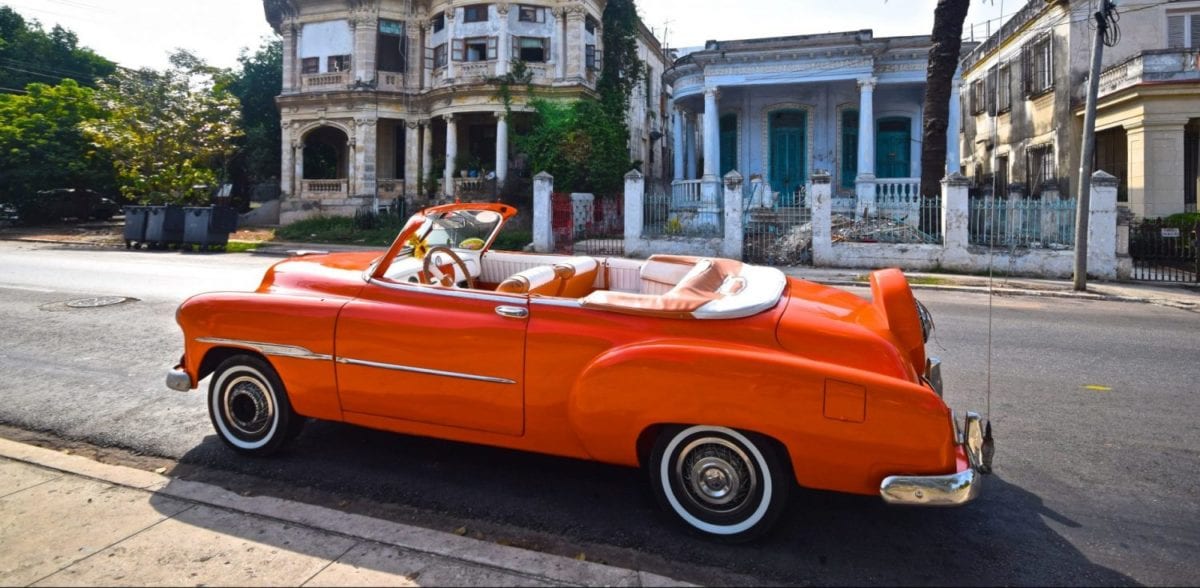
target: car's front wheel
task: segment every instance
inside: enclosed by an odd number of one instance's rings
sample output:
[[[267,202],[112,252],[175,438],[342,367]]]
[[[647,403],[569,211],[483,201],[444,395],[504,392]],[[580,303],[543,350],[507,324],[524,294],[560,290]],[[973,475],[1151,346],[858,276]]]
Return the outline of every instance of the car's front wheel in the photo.
[[[782,514],[792,482],[786,474],[787,469],[774,445],[762,436],[714,426],[669,427],[658,435],[649,465],[653,488],[662,506],[694,530],[733,542],[749,541],[766,533]]]
[[[276,452],[299,433],[305,419],[293,411],[282,381],[269,363],[250,355],[235,355],[222,362],[212,376],[209,393],[209,413],[215,429],[222,441],[234,450],[248,455],[265,456]]]

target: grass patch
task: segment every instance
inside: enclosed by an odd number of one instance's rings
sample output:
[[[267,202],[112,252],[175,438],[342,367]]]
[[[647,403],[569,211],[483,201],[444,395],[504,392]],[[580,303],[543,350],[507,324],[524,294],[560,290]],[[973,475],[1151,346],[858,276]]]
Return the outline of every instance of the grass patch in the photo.
[[[953,280],[934,276],[906,276],[909,284],[924,285],[942,285],[951,284]]]
[[[260,242],[236,241],[229,241],[225,248],[225,252],[230,253],[242,253],[256,250]]]
[[[299,221],[280,228],[276,231],[276,238],[280,240],[319,243],[350,244],[374,246],[385,246],[390,245],[404,225],[406,219],[391,215],[379,215],[370,222],[366,223],[351,217],[319,216]]]

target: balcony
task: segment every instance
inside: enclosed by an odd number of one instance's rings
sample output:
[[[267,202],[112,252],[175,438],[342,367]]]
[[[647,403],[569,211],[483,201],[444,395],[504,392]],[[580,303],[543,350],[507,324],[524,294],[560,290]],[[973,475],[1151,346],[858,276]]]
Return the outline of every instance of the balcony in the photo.
[[[336,72],[309,74],[305,74],[301,75],[303,91],[331,91],[345,89],[351,84],[351,72],[346,71],[344,72]]]
[[[306,179],[301,181],[301,189],[302,197],[313,198],[344,197],[348,192],[348,180],[344,179],[322,179],[318,180]]]
[[[1166,49],[1144,51],[1124,61],[1105,70],[1101,74],[1099,84],[1099,96],[1103,97],[1141,84],[1195,81],[1200,80],[1200,49]]]

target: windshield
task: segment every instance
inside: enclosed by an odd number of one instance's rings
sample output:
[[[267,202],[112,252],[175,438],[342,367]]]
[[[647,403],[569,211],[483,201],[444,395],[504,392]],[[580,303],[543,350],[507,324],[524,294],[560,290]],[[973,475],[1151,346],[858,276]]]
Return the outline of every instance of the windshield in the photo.
[[[427,218],[417,233],[429,247],[441,245],[460,249],[481,250],[501,224],[502,216],[494,211],[459,210],[440,214]]]

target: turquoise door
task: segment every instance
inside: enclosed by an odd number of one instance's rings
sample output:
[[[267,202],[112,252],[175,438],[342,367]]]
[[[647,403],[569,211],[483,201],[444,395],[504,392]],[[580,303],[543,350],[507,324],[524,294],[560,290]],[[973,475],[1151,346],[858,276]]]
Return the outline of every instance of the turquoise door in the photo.
[[[770,161],[769,174],[772,190],[781,194],[779,204],[787,206],[795,204],[795,193],[805,185],[807,179],[806,160],[806,113],[798,110],[774,111],[770,116]]]
[[[881,178],[901,178],[910,177],[911,130],[911,119],[903,117],[892,117],[879,120],[876,138],[876,177]]]
[[[720,161],[719,172],[722,177],[736,168],[738,159],[737,144],[737,117],[733,114],[728,114],[721,117],[719,122],[720,136]]]

